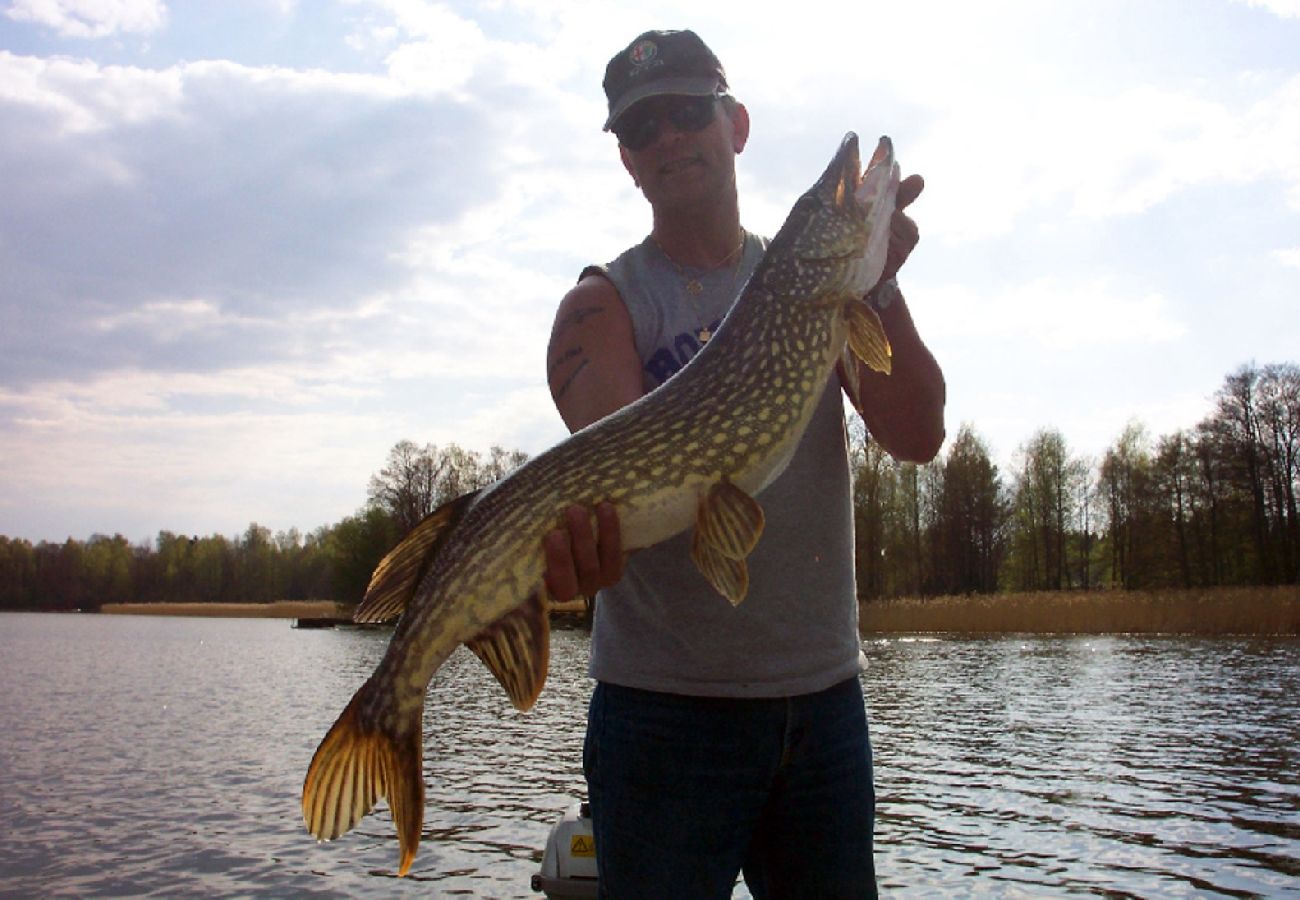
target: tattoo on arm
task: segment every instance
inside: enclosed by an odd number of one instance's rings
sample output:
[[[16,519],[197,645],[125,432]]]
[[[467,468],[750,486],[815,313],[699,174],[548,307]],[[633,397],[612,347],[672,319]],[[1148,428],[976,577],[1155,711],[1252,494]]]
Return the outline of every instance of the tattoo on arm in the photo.
[[[561,351],[557,347],[561,335],[570,328],[581,325],[590,318],[605,312],[605,307],[598,305],[589,305],[572,310],[555,323],[548,349],[550,360],[548,368],[548,381],[553,385],[553,397],[557,402],[564,397],[579,374],[589,365],[590,361],[581,345],[576,344]],[[559,386],[554,386],[559,373],[565,365],[574,360],[580,360]]]
[[[557,336],[570,326],[583,324],[588,318],[605,312],[605,307],[593,305],[579,308],[572,311],[557,322],[552,333]]]
[[[554,391],[554,399],[557,401],[563,398],[571,386],[576,377],[586,368],[590,361],[584,357],[582,360],[559,387]]]
[[[573,359],[582,355],[583,351],[582,346],[578,345],[569,348],[553,360],[548,370],[548,382],[554,382],[558,371],[563,365]]]

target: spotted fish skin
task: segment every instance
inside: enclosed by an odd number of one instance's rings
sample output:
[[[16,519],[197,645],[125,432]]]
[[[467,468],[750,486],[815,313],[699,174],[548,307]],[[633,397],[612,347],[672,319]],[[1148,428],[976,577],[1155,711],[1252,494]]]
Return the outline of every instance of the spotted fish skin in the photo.
[[[877,371],[889,370],[889,347],[877,316],[862,299],[883,272],[899,177],[890,140],[882,137],[866,173],[862,173],[856,136],[849,133],[817,184],[800,197],[717,332],[691,362],[661,388],[567,438],[477,495],[462,497],[435,512],[382,561],[356,614],[357,621],[380,621],[402,614],[384,659],[344,710],[315,753],[304,783],[302,806],[308,830],[322,841],[337,837],[355,825],[381,797],[387,797],[400,840],[399,875],[408,872],[420,840],[423,812],[421,729],[423,698],[434,672],[464,642],[492,669],[517,707],[530,708],[545,682],[549,642],[542,536],[563,524],[568,507],[610,501],[618,511],[625,550],[651,546],[695,526],[691,556],[707,580],[734,605],[742,601],[749,585],[745,559],[761,537],[764,513],[754,496],[779,475],[791,458],[837,363],[850,352]]]

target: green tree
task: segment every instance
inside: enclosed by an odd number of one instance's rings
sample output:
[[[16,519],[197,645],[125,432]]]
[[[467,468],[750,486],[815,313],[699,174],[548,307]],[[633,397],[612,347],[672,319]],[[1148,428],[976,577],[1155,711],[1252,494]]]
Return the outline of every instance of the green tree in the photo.
[[[84,547],[82,558],[83,574],[87,593],[85,604],[86,608],[97,609],[107,603],[121,603],[130,602],[134,594],[133,571],[133,553],[129,542],[120,534],[109,537],[95,533]]]
[[[1064,436],[1056,429],[1042,429],[1021,447],[1013,495],[1012,545],[1015,556],[1013,584],[1027,590],[1060,589],[1070,584],[1067,571],[1070,527],[1074,522],[1082,467],[1070,457]]]
[[[1000,477],[986,446],[970,425],[964,424],[953,441],[942,464],[943,477],[935,526],[933,567],[938,574],[938,588],[943,593],[995,592],[998,588],[998,575],[1005,549],[1006,504]]]
[[[0,536],[0,610],[32,609],[35,605],[34,592],[36,566],[35,549],[29,541]]]
[[[1105,452],[1100,471],[1099,486],[1105,501],[1111,559],[1110,576],[1113,583],[1128,589],[1145,588],[1154,585],[1153,566],[1158,535],[1154,526],[1158,521],[1156,494],[1154,490],[1153,467],[1146,430],[1140,423],[1130,422],[1114,444]]]
[[[372,572],[382,558],[399,540],[398,524],[386,510],[372,506],[339,522],[331,531],[326,541],[331,570],[334,600],[346,603],[358,604],[364,595]]]

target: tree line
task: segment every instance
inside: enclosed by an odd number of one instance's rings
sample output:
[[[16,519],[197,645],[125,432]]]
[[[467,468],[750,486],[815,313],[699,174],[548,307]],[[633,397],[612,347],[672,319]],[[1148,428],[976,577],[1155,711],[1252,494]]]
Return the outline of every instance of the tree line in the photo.
[[[964,424],[942,457],[924,466],[898,464],[859,434],[854,442],[855,495],[860,591],[864,598],[1099,588],[1139,589],[1300,583],[1300,518],[1297,514],[1297,487],[1300,482],[1300,367],[1287,363],[1244,367],[1228,376],[1214,398],[1212,412],[1196,426],[1152,439],[1140,423],[1130,423],[1098,460],[1075,454],[1057,429],[1043,428],[1021,445],[1009,473],[1001,473],[975,430]]]
[[[963,424],[943,455],[927,465],[899,464],[867,439],[858,423],[851,434],[859,591],[864,600],[909,596],[1039,590],[1293,584],[1300,580],[1300,518],[1297,514],[1297,487],[1300,482],[1300,366],[1286,364],[1248,365],[1227,376],[1207,417],[1194,427],[1152,439],[1140,423],[1131,423],[1098,460],[1075,454],[1060,431],[1044,427],[1019,447],[1010,471],[1001,473],[975,428]],[[0,537],[0,609],[92,609],[118,602],[246,602],[323,599],[357,603],[378,560],[423,517],[449,499],[498,479],[527,460],[525,453],[494,447],[485,455],[450,444],[442,447],[403,440],[392,448],[383,467],[369,479],[366,504],[352,516],[304,535],[295,529],[277,533],[253,523],[238,537],[178,535],[165,530],[150,544],[133,545],[120,534],[54,543]]]
[[[132,545],[123,535],[93,535],[88,541],[32,542],[0,536],[0,609],[58,610],[97,609],[106,604],[133,602],[268,602],[278,600],[331,600],[341,603],[358,603],[378,561],[411,527],[444,502],[498,479],[527,459],[524,453],[493,447],[486,455],[451,444],[441,447],[402,440],[391,449],[384,467],[369,479],[366,504],[352,516],[304,535],[296,529],[274,533],[253,522],[240,536],[185,536],[162,530],[152,543]]]

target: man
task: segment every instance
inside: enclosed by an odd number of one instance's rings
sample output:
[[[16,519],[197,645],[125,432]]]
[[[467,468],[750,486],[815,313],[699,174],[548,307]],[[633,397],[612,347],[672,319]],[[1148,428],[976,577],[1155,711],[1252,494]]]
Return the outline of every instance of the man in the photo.
[[[893,277],[918,239],[914,223],[900,211],[892,221],[890,257],[882,283],[870,293],[893,346],[893,373],[842,372],[833,378],[788,469],[758,497],[766,513],[765,531],[749,561],[749,597],[735,610],[706,583],[689,559],[689,534],[623,558],[616,513],[608,503],[591,510],[571,508],[568,528],[547,536],[548,586],[557,600],[598,591],[589,668],[596,681],[583,756],[593,814],[602,895],[615,897],[728,897],[741,870],[755,897],[874,897],[872,838],[874,799],[864,703],[860,683],[850,484],[841,396],[842,377],[858,380],[865,419],[874,438],[899,459],[933,459],[943,439],[944,382],[939,368],[920,339]],[[548,350],[548,378],[557,409],[574,432],[659,387],[708,341],[767,244],[741,227],[734,166],[751,133],[748,111],[731,97],[720,61],[693,32],[679,31],[643,33],[609,62],[604,82],[610,112],[605,127],[618,137],[622,163],[650,204],[654,224],[648,238],[605,267],[589,267],[559,306]],[[899,188],[899,208],[915,200],[923,183],[914,175]]]

